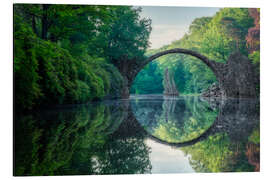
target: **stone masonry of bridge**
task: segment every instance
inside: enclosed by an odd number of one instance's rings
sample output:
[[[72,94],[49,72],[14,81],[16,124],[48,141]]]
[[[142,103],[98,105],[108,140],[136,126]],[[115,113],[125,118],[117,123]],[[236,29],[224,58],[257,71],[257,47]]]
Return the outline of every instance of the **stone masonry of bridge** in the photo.
[[[177,48],[174,49],[163,51],[153,55],[143,61],[138,62],[135,60],[126,61],[126,63],[120,63],[117,66],[124,79],[124,85],[121,91],[121,98],[125,99],[129,98],[130,93],[129,91],[133,81],[138,73],[149,63],[161,56],[169,54],[177,53],[189,55],[193,56],[200,60],[205,64],[212,70],[216,77],[220,87],[221,91],[222,97],[243,98],[256,98],[255,78],[253,67],[250,60],[245,56],[238,52],[232,53],[226,62],[227,63],[222,63],[210,60],[205,56],[191,50]]]

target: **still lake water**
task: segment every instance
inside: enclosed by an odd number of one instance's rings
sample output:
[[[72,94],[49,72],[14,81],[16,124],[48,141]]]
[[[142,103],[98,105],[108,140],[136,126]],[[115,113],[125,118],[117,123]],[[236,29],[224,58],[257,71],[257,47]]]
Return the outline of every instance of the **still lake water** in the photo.
[[[55,108],[42,110],[29,115],[15,116],[14,123],[15,127],[14,146],[14,175],[20,176],[31,175],[76,175],[99,174],[121,174],[166,173],[215,172],[246,172],[259,171],[260,165],[260,155],[259,104],[258,100],[246,99],[209,100],[198,97],[165,97],[161,95],[132,95],[129,100],[122,100],[106,101],[82,105],[63,106]]]

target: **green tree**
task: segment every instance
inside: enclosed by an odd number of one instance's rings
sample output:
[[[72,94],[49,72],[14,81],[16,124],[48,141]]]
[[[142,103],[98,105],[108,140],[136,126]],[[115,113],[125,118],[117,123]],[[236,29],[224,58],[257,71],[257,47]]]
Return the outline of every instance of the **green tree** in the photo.
[[[143,57],[147,47],[148,47],[149,43],[148,41],[151,30],[151,20],[146,18],[141,19],[139,13],[141,12],[141,8],[137,8],[126,6],[118,6],[110,11],[112,16],[117,18],[110,24],[110,28],[108,30],[107,41],[105,49],[105,53],[113,64],[122,63],[122,61],[134,60],[135,58],[139,60]]]
[[[206,17],[196,18],[191,24],[189,28],[189,32],[185,34],[182,38],[158,49],[149,50],[146,54],[148,56],[164,50],[176,48],[183,48],[196,51],[206,56],[212,60],[225,63],[230,54],[237,50],[246,55],[247,55],[248,50],[246,43],[253,47],[259,41],[257,36],[253,38],[255,43],[252,44],[252,33],[256,30],[250,30],[250,35],[246,39],[249,30],[253,25],[253,19],[259,19],[258,13],[253,12],[253,16],[248,12],[253,9],[241,8],[222,8],[212,17]],[[181,94],[201,93],[203,90],[208,88],[212,83],[216,82],[216,78],[212,71],[203,63],[197,59],[191,56],[176,54],[171,54],[158,58],[158,65],[161,72],[168,67],[175,75],[175,82]],[[257,52],[252,55],[249,55],[250,59],[258,66],[259,53]],[[256,31],[255,35],[258,34],[258,27]],[[139,83],[139,81],[135,81],[134,84]],[[136,90],[140,93],[140,88]],[[257,28],[259,23],[257,23]]]
[[[127,6],[93,6],[71,5],[39,4],[14,4],[14,46],[15,98],[17,110],[31,109],[41,105],[71,103],[80,103],[103,98],[107,96],[116,98],[120,96],[120,92],[123,82],[123,77],[114,65],[126,59],[125,57],[132,59],[136,57],[141,60],[148,45],[148,39],[151,28],[151,21],[147,19],[141,19],[139,15],[140,9]]]
[[[162,83],[163,77],[161,70],[157,62],[152,62],[148,64],[136,77],[131,88],[131,93],[134,94],[149,94],[162,93],[163,91],[163,87]],[[153,85],[154,83],[154,87]]]

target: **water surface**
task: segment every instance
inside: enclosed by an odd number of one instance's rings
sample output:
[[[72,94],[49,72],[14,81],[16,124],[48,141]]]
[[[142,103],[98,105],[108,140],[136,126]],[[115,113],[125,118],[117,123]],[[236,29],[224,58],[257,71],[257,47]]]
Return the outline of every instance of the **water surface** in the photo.
[[[242,99],[214,100],[210,101],[197,97],[181,97],[173,98],[160,95],[134,95],[128,100],[105,101],[83,105],[63,106],[56,108],[44,109],[28,115],[15,115],[14,175],[22,176],[27,175],[71,175],[104,174],[173,173],[202,172],[215,172],[258,171],[260,166],[259,157],[260,149],[259,126],[259,101],[250,99]]]

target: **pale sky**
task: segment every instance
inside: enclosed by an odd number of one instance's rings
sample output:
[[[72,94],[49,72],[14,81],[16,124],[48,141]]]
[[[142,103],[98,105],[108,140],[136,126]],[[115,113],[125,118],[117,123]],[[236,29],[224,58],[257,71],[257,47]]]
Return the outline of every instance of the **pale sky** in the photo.
[[[150,37],[151,46],[149,47],[152,49],[159,48],[165,45],[169,44],[173,41],[178,40],[187,32],[188,32],[188,28],[192,21],[196,18],[206,16],[213,16],[220,8],[197,7],[175,7],[153,6],[142,6],[142,10],[141,17],[146,17],[152,19],[152,31]]]

